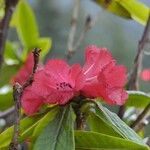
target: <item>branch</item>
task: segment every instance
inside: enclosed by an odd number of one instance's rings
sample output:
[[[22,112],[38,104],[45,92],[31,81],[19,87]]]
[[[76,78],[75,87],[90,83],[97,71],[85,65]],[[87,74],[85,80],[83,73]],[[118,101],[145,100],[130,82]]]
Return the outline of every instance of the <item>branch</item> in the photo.
[[[5,0],[5,14],[3,18],[0,23],[0,68],[3,62],[3,54],[4,52],[6,39],[9,26],[10,21],[14,10],[19,0]]]
[[[72,50],[76,51],[77,50],[84,39],[86,35],[86,34],[92,27],[95,23],[96,22],[92,20],[91,16],[87,16],[85,23],[85,25],[83,31],[82,31],[80,36],[77,42],[74,46],[74,49]]]
[[[130,76],[130,78],[128,82],[128,86],[127,84],[129,90],[137,90],[139,87],[139,75],[141,71],[142,66],[142,62],[144,50],[146,44],[149,43],[150,43],[150,14],[148,20],[148,21],[141,39],[139,42],[137,53],[137,54],[134,61],[134,65],[132,70],[133,70]]]
[[[74,40],[76,32],[77,26],[77,22],[79,14],[80,2],[80,0],[75,0],[75,4],[74,5],[72,18],[71,23],[71,27],[68,39],[68,47],[67,45],[68,49],[67,56],[70,57],[68,56],[72,55],[73,51]]]
[[[150,109],[150,102],[146,107],[137,118],[130,126],[130,127],[134,129],[141,121],[142,120],[143,120],[149,111]]]
[[[139,75],[141,71],[142,65],[143,56],[144,52],[144,49],[147,43],[150,43],[150,13],[149,15],[146,27],[145,27],[141,40],[140,39],[139,43],[136,56],[134,62],[133,68],[131,73],[130,78],[127,85],[127,89],[130,90],[138,90],[139,88]],[[118,116],[122,119],[124,114],[125,108],[125,106],[121,106],[119,109]],[[146,106],[145,110],[147,108]],[[150,109],[149,106],[148,108]]]
[[[39,58],[39,54],[41,50],[42,49],[35,48],[33,52],[34,60],[34,64],[33,68],[32,73],[26,82],[22,85],[18,84],[20,83],[15,83],[14,87],[13,88],[13,97],[15,105],[15,117],[14,132],[12,140],[9,147],[9,150],[18,150],[19,140],[18,142],[19,135],[20,121],[21,115],[20,111],[21,105],[21,97],[26,87],[30,86],[32,84],[34,76],[34,72],[35,73],[38,66]]]

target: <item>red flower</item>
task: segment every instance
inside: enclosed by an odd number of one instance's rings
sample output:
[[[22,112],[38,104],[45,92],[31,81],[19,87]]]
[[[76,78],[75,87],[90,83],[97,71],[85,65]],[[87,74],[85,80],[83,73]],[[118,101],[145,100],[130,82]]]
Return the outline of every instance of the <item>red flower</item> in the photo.
[[[107,103],[112,104],[116,104],[121,105],[124,103],[128,96],[126,92],[123,88],[126,82],[126,68],[120,65],[116,65],[116,63],[111,54],[106,48],[98,48],[95,46],[89,46],[86,50],[86,62],[82,69],[78,63],[70,67],[65,61],[57,59],[51,60],[42,68],[34,74],[34,81],[31,86],[26,88],[23,94],[22,99],[22,106],[26,113],[26,114],[31,115],[38,111],[43,104],[57,104],[62,105],[67,103],[75,96],[81,94],[85,96],[93,98],[100,97],[104,99]]]
[[[150,81],[150,69],[144,69],[141,73],[140,75],[141,79],[146,81]]]
[[[83,87],[84,83],[84,76],[81,69],[80,65],[76,64],[71,67],[64,61],[55,59],[56,60],[52,60],[48,61],[48,62],[43,69],[37,72],[34,77],[34,82],[32,86],[33,88],[33,92],[38,94],[39,92],[40,94],[40,96],[44,97],[43,100],[45,103],[54,104],[61,104],[59,105],[65,104],[72,98],[77,94],[78,94],[81,88]]]
[[[21,104],[23,109],[27,115],[32,115],[37,112],[44,103],[43,102],[43,97],[39,96],[41,95],[33,92],[33,88],[34,87],[30,86],[26,88],[23,93],[21,100]]]
[[[16,75],[12,78],[12,83],[18,82],[19,84],[23,85],[24,82],[28,79],[32,72],[33,65],[34,65],[33,55],[34,54],[30,53],[27,58],[24,64],[20,69]]]
[[[83,95],[88,96],[86,97],[91,97],[95,98],[96,97],[100,97],[108,103],[111,104],[116,104],[121,105],[124,103],[128,96],[126,92],[123,88],[126,82],[126,68],[123,66],[116,66],[115,60],[112,57],[110,52],[105,48],[99,48],[93,45],[86,48],[86,62],[84,66],[83,67],[84,73],[86,77],[86,82],[84,87],[82,90]]]

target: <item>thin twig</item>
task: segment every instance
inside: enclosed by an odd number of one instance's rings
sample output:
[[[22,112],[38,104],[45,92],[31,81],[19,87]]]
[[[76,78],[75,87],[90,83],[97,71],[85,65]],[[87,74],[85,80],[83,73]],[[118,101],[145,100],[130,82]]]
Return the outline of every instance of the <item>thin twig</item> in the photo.
[[[128,89],[131,90],[138,90],[139,86],[139,75],[141,71],[142,63],[143,56],[145,45],[148,43],[150,43],[150,14],[149,16],[146,27],[145,28],[144,32],[142,36],[142,38],[139,42],[137,53],[136,58],[135,56],[134,64],[131,75],[130,74],[130,78],[128,82]]]
[[[86,34],[92,27],[95,23],[95,21],[93,21],[90,15],[88,16],[87,17],[85,23],[85,25],[83,31],[82,31],[80,36],[78,40],[74,46],[74,49],[72,50],[76,51],[77,50],[84,39],[86,35]]]
[[[141,121],[142,120],[143,120],[149,111],[150,109],[150,102],[141,113],[137,118],[130,126],[130,127],[134,129]]]
[[[145,27],[141,40],[139,42],[137,53],[135,58],[133,68],[131,73],[130,78],[127,85],[127,89],[130,90],[138,90],[139,88],[139,75],[141,71],[142,67],[142,63],[144,51],[145,45],[148,43],[150,43],[150,14],[149,16],[146,27]],[[118,116],[122,119],[124,114],[125,106],[121,106],[118,113]]]
[[[41,49],[37,48],[35,48],[33,52],[34,62],[34,64],[32,72],[30,76],[27,80],[23,85],[22,88],[23,86],[23,90],[24,89],[28,86],[32,84],[33,80],[34,74],[35,73],[38,66],[39,59],[39,55],[41,51]]]
[[[77,27],[77,23],[79,14],[80,4],[80,0],[73,0],[75,1],[74,5],[72,18],[71,23],[71,28],[69,34],[68,40],[68,44],[67,48],[68,46],[67,56],[70,57],[68,56],[72,55],[73,51],[74,40],[76,32]]]
[[[3,18],[0,22],[0,68],[3,62],[3,55],[5,47],[6,37],[7,37],[7,33],[9,26],[10,21],[14,10],[19,0],[5,0],[5,14]]]
[[[13,87],[13,97],[15,105],[15,117],[14,130],[12,142],[10,144],[10,150],[18,150],[18,146],[19,142],[18,143],[19,133],[20,117],[21,115],[19,114],[21,114],[20,110],[21,104],[21,97],[23,90],[22,86],[20,84],[16,83],[15,84]]]
[[[19,136],[20,120],[21,116],[20,112],[21,104],[21,97],[26,87],[30,86],[31,85],[33,81],[34,73],[35,73],[38,66],[39,58],[39,54],[41,50],[42,49],[35,48],[33,52],[34,60],[34,64],[31,76],[28,79],[23,85],[18,84],[20,83],[15,83],[14,87],[13,88],[13,95],[15,106],[15,116],[14,131],[13,137],[9,147],[9,150],[18,150],[19,143],[18,138],[19,140]]]

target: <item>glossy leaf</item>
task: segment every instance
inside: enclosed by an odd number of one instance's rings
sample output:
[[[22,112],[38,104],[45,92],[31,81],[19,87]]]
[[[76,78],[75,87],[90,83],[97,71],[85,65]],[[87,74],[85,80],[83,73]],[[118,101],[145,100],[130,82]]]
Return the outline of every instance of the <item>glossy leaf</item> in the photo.
[[[35,127],[33,132],[32,137],[35,139],[39,136],[42,131],[47,125],[50,121],[52,121],[58,112],[59,111],[58,107],[55,107],[44,116],[43,117],[43,118],[38,121],[38,125]]]
[[[146,25],[150,10],[149,7],[140,2],[137,1],[139,0],[116,0],[118,3],[119,4],[129,12],[132,18],[133,19],[138,22],[144,25]]]
[[[127,150],[131,149],[142,150],[148,150],[148,147],[143,145],[138,144],[132,141],[128,141],[130,140],[120,138],[107,135],[99,133],[88,131],[76,131],[75,134],[75,142],[76,150]]]
[[[144,25],[146,24],[148,18],[149,10],[150,10],[149,7],[142,3],[137,0],[106,0],[108,1],[104,0],[94,0],[105,9],[110,12],[115,14],[124,18],[131,18],[136,21]]]
[[[35,127],[40,123],[45,123],[45,119],[44,120],[43,122],[43,118],[46,118],[50,121],[55,117],[57,109],[56,108],[52,108],[51,110],[46,113],[41,114],[31,117],[27,117],[21,120],[20,127],[20,142],[26,139],[27,138],[31,138],[32,140],[32,134],[34,130]],[[11,141],[13,133],[13,127],[14,126],[10,127],[0,134],[0,149],[5,148],[7,148],[9,145]],[[39,135],[37,134],[41,132],[39,132],[35,135]]]
[[[146,94],[146,93],[139,91],[128,91],[129,97],[126,103],[126,106],[132,106],[140,108],[146,107],[150,102],[150,95]]]
[[[49,123],[38,138],[35,144],[34,149],[35,150],[43,150],[43,146],[44,148],[44,150],[73,150],[75,149],[74,140],[74,133],[73,129],[74,123],[74,117],[73,112],[71,106],[66,106],[62,108],[62,109],[57,116],[54,121]]]
[[[106,117],[102,115],[104,114],[100,114],[100,113],[96,115],[94,115],[96,114],[92,112],[88,112],[87,118],[87,122],[89,126],[90,130],[92,130],[92,131],[101,133],[114,136],[119,137],[123,137],[115,131],[112,127],[110,123],[109,125],[103,118],[104,118]]]
[[[34,14],[30,6],[27,2],[28,1],[22,0],[21,0],[17,6],[16,10],[13,16],[12,22],[13,26],[15,26],[17,30],[17,32],[22,43],[24,47],[28,50],[32,49],[33,47],[34,49],[35,43],[37,43],[39,36],[38,29]]]
[[[100,123],[103,121],[106,125],[104,125],[110,127],[108,128],[111,132],[110,131],[109,135],[113,135],[112,132],[113,129],[115,133],[114,136],[116,136],[116,134],[125,139],[127,139],[135,142],[140,144],[144,144],[143,140],[127,125],[114,113],[110,111],[106,108],[101,105],[99,101],[95,101],[95,103],[91,105],[92,101],[89,105],[88,103],[81,109],[86,113],[93,113],[93,115],[94,115],[98,118],[99,118],[100,121],[99,126],[100,129],[101,125]],[[104,133],[107,134],[108,134],[108,132]],[[98,124],[98,121],[97,122]]]
[[[105,9],[110,12],[119,16],[126,18],[131,18],[131,16],[129,12],[123,7],[116,2],[116,0],[107,1],[105,0],[94,0]]]

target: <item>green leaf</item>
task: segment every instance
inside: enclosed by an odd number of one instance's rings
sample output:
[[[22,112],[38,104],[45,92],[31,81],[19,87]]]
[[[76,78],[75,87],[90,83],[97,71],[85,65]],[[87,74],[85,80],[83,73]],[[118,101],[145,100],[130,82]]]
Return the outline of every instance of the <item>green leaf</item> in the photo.
[[[35,47],[35,43],[37,43],[39,36],[38,29],[35,17],[33,11],[30,6],[27,2],[26,0],[20,0],[18,4],[15,12],[12,19],[12,23],[11,24],[16,27],[17,31],[17,32],[22,43],[24,47],[28,50],[29,50]]]
[[[8,65],[4,64],[1,69],[0,72],[0,88],[5,85],[10,83],[11,81],[11,77],[12,79],[13,75],[15,75],[15,74],[20,67],[20,65]]]
[[[91,130],[95,132],[103,133],[109,135],[120,137],[123,137],[115,131],[112,127],[111,124],[107,124],[109,123],[105,120],[105,116],[101,113],[98,113],[95,115],[96,114],[91,111],[89,111],[87,117],[87,122]]]
[[[53,108],[48,111],[48,112],[41,114],[31,117],[27,117],[21,120],[20,125],[20,138],[19,136],[20,142],[21,142],[27,138],[31,138],[32,140],[32,134],[34,130],[34,128],[38,125],[40,124],[38,123],[44,123],[45,125],[45,118],[49,119],[50,122],[55,116],[57,111],[57,109],[55,108]],[[7,148],[9,145],[11,141],[13,133],[13,127],[14,126],[10,127],[0,134],[0,149],[5,148]],[[41,132],[39,130],[39,132],[35,134],[37,135]],[[41,126],[40,129],[41,131]],[[48,118],[49,117],[51,118]]]
[[[34,125],[42,116],[43,115],[39,115],[35,117],[27,117],[21,120],[20,127],[20,136],[25,133],[27,129]],[[13,127],[14,126],[10,127],[0,134],[0,140],[1,138],[0,143],[0,149],[3,148],[8,147],[11,141],[13,133]]]
[[[127,150],[131,149],[136,150],[148,150],[148,147],[146,146],[135,143],[135,142],[120,138],[107,135],[99,133],[88,131],[76,131],[75,134],[75,144],[76,150]]]
[[[44,58],[49,51],[51,47],[52,43],[52,40],[49,38],[40,38],[38,41],[37,47],[40,48],[41,48],[42,52],[41,50],[41,57]]]
[[[116,0],[107,1],[105,0],[94,0],[105,9],[110,12],[119,16],[126,18],[131,18],[130,13],[123,7],[116,2]]]
[[[126,104],[124,105],[128,106],[132,106],[140,108],[144,108],[143,107],[145,108],[150,102],[150,95],[147,94],[143,92],[139,91],[128,91],[129,96],[127,102],[126,100]]]
[[[16,51],[17,48],[18,50],[18,45],[16,43],[12,43],[8,41],[6,43],[4,54],[4,58],[7,59],[11,59],[17,61],[18,61],[18,57]]]
[[[144,25],[146,25],[150,10],[149,7],[140,2],[139,2],[136,0],[117,0],[115,1],[119,3],[117,4],[119,4],[129,12],[132,18],[133,19],[138,22]]]
[[[35,144],[34,149],[35,150],[43,150],[44,147],[44,150],[73,150],[75,149],[74,140],[74,134],[73,130],[74,122],[74,118],[73,111],[70,105],[62,108],[62,112],[61,110],[53,122],[50,122],[38,138]]]
[[[12,92],[7,92],[9,93],[0,94],[0,111],[7,109],[13,105]]]
[[[114,113],[110,111],[106,108],[105,108],[101,105],[99,101],[94,101],[96,102],[89,102],[90,104],[85,104],[85,106],[81,109],[86,113],[92,113],[97,117],[99,118],[100,122],[103,121],[106,125],[106,126],[110,127],[107,129],[111,130],[115,130],[114,131],[116,134],[121,136],[122,138],[130,140],[140,144],[144,144],[143,140],[127,125]],[[112,132],[110,132],[109,135],[112,135]],[[101,124],[99,124],[99,127],[101,127]],[[94,104],[92,106],[91,103],[92,103]],[[114,136],[116,136],[115,134]],[[106,133],[107,135],[107,132]]]
[[[50,121],[52,121],[58,112],[59,111],[58,107],[55,107],[45,115],[42,119],[38,121],[38,124],[34,129],[32,136],[34,139],[38,137],[42,131],[47,125]]]

